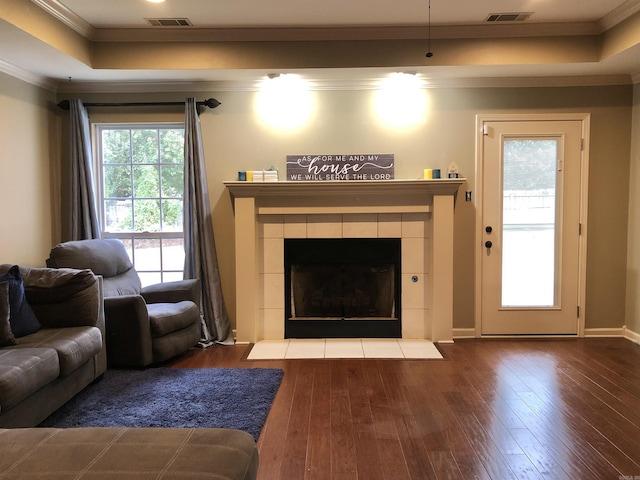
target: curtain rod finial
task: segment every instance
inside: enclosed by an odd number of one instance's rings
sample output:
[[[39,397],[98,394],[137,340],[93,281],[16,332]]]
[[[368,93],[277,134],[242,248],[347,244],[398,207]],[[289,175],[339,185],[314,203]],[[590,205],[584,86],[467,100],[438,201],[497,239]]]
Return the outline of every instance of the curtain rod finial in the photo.
[[[220,102],[214,98],[210,98],[203,101],[203,103],[204,105],[212,109],[217,107],[222,104]]]

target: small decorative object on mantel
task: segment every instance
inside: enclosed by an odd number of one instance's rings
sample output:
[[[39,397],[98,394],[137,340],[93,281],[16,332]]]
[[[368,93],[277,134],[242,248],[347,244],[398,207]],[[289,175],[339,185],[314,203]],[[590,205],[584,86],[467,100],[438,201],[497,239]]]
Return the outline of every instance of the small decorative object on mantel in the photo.
[[[267,170],[249,171],[238,171],[238,181],[261,182],[278,182],[278,172],[275,167],[271,167]]]
[[[449,165],[448,170],[448,178],[458,178],[459,176],[459,172],[457,164],[455,162],[451,162]]]
[[[423,178],[428,180],[435,179],[440,179],[441,177],[441,170],[439,169],[424,169],[423,174]]]
[[[337,155],[287,155],[286,161],[287,167],[286,180],[291,181],[341,181],[346,180],[350,181],[359,180],[369,181],[376,180],[394,180],[394,154],[339,154]]]

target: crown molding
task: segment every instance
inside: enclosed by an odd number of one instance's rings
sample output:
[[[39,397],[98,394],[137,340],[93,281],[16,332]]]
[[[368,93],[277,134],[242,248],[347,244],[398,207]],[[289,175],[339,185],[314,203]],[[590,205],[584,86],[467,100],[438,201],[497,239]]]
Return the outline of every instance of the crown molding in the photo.
[[[198,92],[254,92],[259,90],[260,79],[254,80],[199,82],[66,82],[59,84],[57,90],[58,94],[73,93],[143,93]],[[437,78],[424,78],[422,87],[428,89],[449,88],[501,88],[572,87],[615,86],[632,85],[632,78],[627,75],[610,75],[606,76],[577,76],[543,77]],[[308,79],[311,91],[351,91],[374,90],[379,88],[381,76],[362,79]],[[640,73],[633,79],[633,83],[640,83]]]
[[[69,9],[58,0],[29,0],[55,18],[86,38],[95,41],[123,42],[130,41],[245,41],[324,40],[383,39],[424,38],[428,35],[423,24],[392,27],[379,26],[373,27],[247,28],[197,28],[185,27],[103,28],[96,28]],[[458,25],[435,25],[431,27],[431,38],[492,38],[499,37],[590,35],[600,34],[627,19],[640,11],[640,0],[628,0],[599,20],[591,22],[533,23]]]
[[[95,35],[96,29],[90,24],[65,6],[57,0],[32,0],[30,1],[44,10],[50,15],[86,38],[91,39]]]
[[[607,75],[597,76],[567,76],[523,77],[487,77],[438,79],[429,82],[429,88],[528,88],[577,87],[590,87],[609,86],[632,85],[631,77],[627,75]]]
[[[629,0],[622,4],[600,19],[599,24],[602,32],[603,32],[612,28],[623,21],[639,12],[640,12],[640,0]]]
[[[8,75],[41,88],[54,92],[56,92],[56,83],[49,78],[38,75],[9,63],[2,60],[0,60],[0,71]]]

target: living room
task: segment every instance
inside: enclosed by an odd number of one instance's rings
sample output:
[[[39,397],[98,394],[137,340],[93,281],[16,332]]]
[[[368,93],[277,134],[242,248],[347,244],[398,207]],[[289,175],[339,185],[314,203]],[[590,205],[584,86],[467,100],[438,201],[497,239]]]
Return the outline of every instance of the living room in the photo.
[[[588,247],[586,251],[585,296],[583,305],[584,337],[616,337],[631,343],[640,341],[640,298],[638,294],[640,181],[640,87],[637,60],[639,11],[604,29],[596,20],[576,24],[570,35],[498,36],[489,39],[447,38],[445,26],[435,27],[437,8],[433,4],[434,34],[431,59],[424,58],[428,48],[424,30],[419,40],[386,39],[364,40],[349,48],[348,37],[330,47],[283,40],[266,44],[239,42],[135,41],[135,31],[121,32],[125,41],[88,40],[29,1],[1,0],[3,67],[0,77],[1,144],[0,203],[4,225],[0,262],[42,267],[52,247],[65,239],[67,113],[55,106],[63,99],[80,98],[86,102],[184,101],[185,97],[216,98],[223,104],[200,114],[215,237],[223,291],[233,328],[236,324],[236,304],[243,293],[236,291],[234,216],[233,200],[224,183],[236,180],[239,171],[276,168],[284,181],[286,155],[309,153],[394,153],[396,179],[422,179],[425,167],[446,170],[453,160],[466,180],[456,194],[453,253],[453,336],[455,340],[477,337],[479,313],[476,302],[477,232],[480,228],[476,205],[477,115],[520,115],[577,113],[590,115],[588,195]],[[266,74],[300,71],[312,78],[314,109],[307,124],[284,131],[269,125],[255,111],[257,84]],[[377,80],[393,71],[417,72],[426,82],[427,113],[412,125],[389,125],[375,110]],[[89,71],[143,71],[148,80],[134,77],[99,81],[77,78],[60,69],[55,78],[45,78],[11,63],[12,37],[17,32],[22,41],[39,43],[54,59],[59,55]],[[183,109],[96,108],[90,111],[91,123],[184,122]],[[635,70],[601,74],[598,68],[630,59]],[[225,73],[216,81],[192,79],[210,68]],[[491,70],[488,77],[477,70],[465,78],[456,74],[464,66]],[[180,75],[189,69],[190,80],[162,80],[167,71]],[[229,48],[233,52],[211,61],[213,48]],[[521,73],[511,74],[509,68],[516,63],[523,63]],[[412,51],[420,51],[419,58],[406,61]],[[231,80],[234,71],[242,72],[241,79]],[[584,65],[595,66],[596,70],[582,72]],[[532,56],[527,61],[520,58],[523,51]],[[429,78],[429,65],[434,65],[433,78]],[[528,33],[536,27],[522,24]]]

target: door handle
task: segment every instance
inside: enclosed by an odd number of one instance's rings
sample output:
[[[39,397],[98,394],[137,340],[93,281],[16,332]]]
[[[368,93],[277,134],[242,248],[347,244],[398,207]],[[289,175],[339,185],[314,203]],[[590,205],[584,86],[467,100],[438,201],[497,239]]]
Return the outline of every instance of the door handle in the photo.
[[[486,241],[485,244],[484,244],[486,248],[490,249],[492,246],[492,242],[490,241]]]

